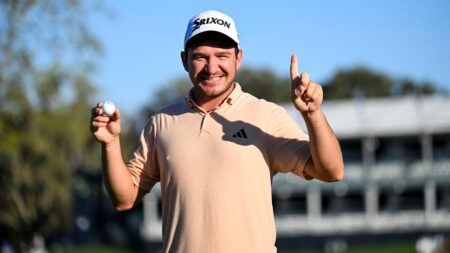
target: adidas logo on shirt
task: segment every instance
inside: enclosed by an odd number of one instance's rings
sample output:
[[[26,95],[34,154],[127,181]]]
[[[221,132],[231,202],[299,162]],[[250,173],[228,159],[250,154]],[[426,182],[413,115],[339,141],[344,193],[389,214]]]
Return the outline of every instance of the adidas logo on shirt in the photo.
[[[231,137],[238,138],[242,138],[247,139],[247,134],[246,134],[244,129],[241,129]]]

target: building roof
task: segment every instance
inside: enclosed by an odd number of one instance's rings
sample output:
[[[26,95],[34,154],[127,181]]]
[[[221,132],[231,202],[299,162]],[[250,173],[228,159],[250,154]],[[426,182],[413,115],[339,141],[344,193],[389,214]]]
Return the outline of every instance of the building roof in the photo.
[[[322,107],[329,123],[338,137],[342,139],[349,139],[358,138],[366,136],[402,136],[424,134],[433,134],[450,133],[450,96],[438,95],[432,96],[416,96],[398,97],[372,98],[332,101],[325,101]],[[285,104],[284,106],[288,112],[306,130],[305,124],[302,118],[292,104]]]

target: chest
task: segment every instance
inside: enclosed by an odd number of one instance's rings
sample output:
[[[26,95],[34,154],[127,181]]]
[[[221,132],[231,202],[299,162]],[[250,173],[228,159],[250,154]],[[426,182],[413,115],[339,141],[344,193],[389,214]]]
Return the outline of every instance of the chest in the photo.
[[[209,188],[218,185],[240,184],[242,180],[270,180],[270,174],[267,162],[267,157],[265,143],[265,133],[254,119],[240,120],[229,118],[214,113],[203,115],[198,114],[168,119],[172,122],[164,122],[165,127],[160,130],[156,138],[157,142],[158,162],[161,174],[161,182],[182,187],[190,188],[192,184]]]

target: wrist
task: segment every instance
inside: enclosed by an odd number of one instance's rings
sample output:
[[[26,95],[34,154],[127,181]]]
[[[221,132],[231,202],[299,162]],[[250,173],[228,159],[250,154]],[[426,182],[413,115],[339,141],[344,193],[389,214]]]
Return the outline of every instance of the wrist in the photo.
[[[319,108],[318,110],[312,111],[302,111],[301,114],[304,119],[307,120],[307,119],[312,120],[318,118],[322,118],[323,116],[323,114],[321,110]]]
[[[120,141],[119,136],[114,136],[116,137],[112,137],[112,139],[110,141],[103,143],[102,144],[105,150],[107,150],[115,148],[118,146],[120,146]]]

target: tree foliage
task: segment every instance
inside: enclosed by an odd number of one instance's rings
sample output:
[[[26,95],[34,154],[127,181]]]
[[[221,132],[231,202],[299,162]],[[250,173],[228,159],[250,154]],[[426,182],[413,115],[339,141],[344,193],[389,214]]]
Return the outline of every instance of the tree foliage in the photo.
[[[428,82],[421,83],[406,79],[402,79],[398,80],[385,74],[376,72],[362,67],[357,67],[357,68],[342,70],[338,71],[331,79],[323,83],[324,91],[324,95],[326,99],[348,99],[358,97],[358,98],[367,97],[382,97],[393,96],[416,95],[428,95],[436,93],[436,89],[434,85]]]
[[[72,222],[72,197],[73,175],[76,170],[98,170],[100,154],[98,144],[94,143],[88,128],[91,101],[90,96],[94,91],[90,76],[93,70],[95,59],[100,52],[100,45],[89,30],[85,20],[89,13],[89,9],[95,10],[99,6],[97,1],[88,6],[82,1],[60,0],[41,1],[23,0],[0,0],[0,203],[0,237],[12,242],[17,251],[23,251],[35,232],[47,238],[70,231]]]
[[[252,69],[244,68],[238,73],[237,80],[241,85],[244,91],[248,92],[259,98],[263,99],[277,103],[281,103],[290,101],[290,79],[287,77],[280,77],[274,74],[271,70],[267,69]]]
[[[338,71],[330,81],[324,84],[324,96],[328,99],[346,99],[354,97],[382,97],[390,95],[391,81],[389,77],[385,75],[373,72],[365,68],[357,68],[345,71]]]
[[[143,110],[146,115],[151,115],[161,108],[167,105],[185,97],[192,86],[191,82],[187,76],[183,77],[179,77],[162,85],[161,87],[154,92],[153,97],[150,103],[144,106]]]

